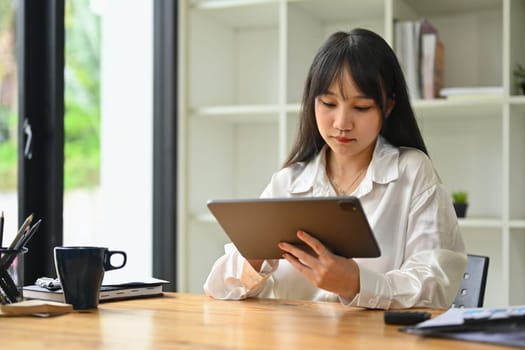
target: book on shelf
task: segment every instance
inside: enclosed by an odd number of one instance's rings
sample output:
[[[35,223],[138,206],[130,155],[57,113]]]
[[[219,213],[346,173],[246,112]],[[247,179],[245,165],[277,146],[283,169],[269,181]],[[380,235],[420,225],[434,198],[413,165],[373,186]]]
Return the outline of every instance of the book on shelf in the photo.
[[[394,49],[405,76],[409,93],[411,99],[431,99],[439,97],[439,90],[443,87],[444,73],[444,45],[439,36],[436,28],[428,19],[413,20],[396,21],[395,26],[395,42]]]
[[[443,87],[444,63],[444,47],[443,43],[439,37],[438,32],[434,25],[427,19],[420,20],[421,32],[420,72],[421,92],[421,98],[426,99],[431,99],[439,97],[439,90]]]
[[[399,62],[404,73],[408,89],[409,95],[411,99],[419,99],[421,95],[420,90],[419,74],[420,54],[420,27],[417,21],[396,21],[395,26],[395,44],[394,48]]]
[[[115,282],[115,281],[108,282],[104,281],[100,291],[99,300],[100,302],[120,300],[158,296],[163,295],[163,285],[169,283],[168,281],[154,278],[146,278],[148,279],[131,280]],[[24,299],[32,299],[45,300],[65,303],[64,293],[62,289],[52,290],[36,285],[28,285],[23,287],[23,295]]]

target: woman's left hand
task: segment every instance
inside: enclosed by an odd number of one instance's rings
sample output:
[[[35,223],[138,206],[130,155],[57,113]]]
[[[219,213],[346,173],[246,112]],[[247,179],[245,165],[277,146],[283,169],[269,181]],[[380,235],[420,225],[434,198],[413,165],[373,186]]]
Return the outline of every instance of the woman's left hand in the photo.
[[[334,254],[327,249],[320,241],[308,234],[302,231],[297,231],[297,237],[306,244],[318,255],[316,256],[312,255],[296,246],[285,242],[279,243],[279,248],[284,251],[283,258],[287,260],[291,265],[301,273],[313,284],[317,287],[337,294],[346,299],[352,300],[360,290],[359,269],[357,263],[352,259],[348,259]]]

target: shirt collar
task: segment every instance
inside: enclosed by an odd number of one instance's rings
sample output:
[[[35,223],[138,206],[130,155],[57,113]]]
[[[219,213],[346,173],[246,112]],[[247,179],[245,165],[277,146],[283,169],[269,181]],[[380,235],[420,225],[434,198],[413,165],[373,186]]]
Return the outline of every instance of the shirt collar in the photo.
[[[302,171],[293,182],[289,185],[288,191],[293,194],[303,193],[311,190],[313,186],[315,181],[320,177],[326,177],[326,155],[327,145],[325,145],[314,159],[305,165]]]
[[[385,139],[380,135],[376,141],[376,145],[371,163],[368,170],[370,171],[372,180],[377,183],[384,184],[397,180],[399,176],[399,148],[393,146]]]
[[[398,162],[399,164],[399,149],[393,146],[380,135],[377,139],[372,159],[364,179],[358,189],[358,191],[361,195],[371,190],[373,182],[380,184],[385,184],[396,180],[399,175]],[[308,192],[313,188],[315,183],[318,182],[324,186],[327,184],[326,167],[326,153],[329,146],[325,145],[316,157],[305,165],[302,171],[290,185],[288,191],[292,194],[296,194]]]

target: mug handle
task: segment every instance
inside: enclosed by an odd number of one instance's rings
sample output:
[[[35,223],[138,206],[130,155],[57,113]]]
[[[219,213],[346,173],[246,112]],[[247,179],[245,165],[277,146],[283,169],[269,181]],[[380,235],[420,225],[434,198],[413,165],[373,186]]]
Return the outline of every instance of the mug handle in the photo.
[[[124,267],[127,261],[127,256],[125,252],[123,251],[110,251],[108,250],[105,255],[104,264],[104,270],[107,271],[118,269]],[[115,254],[119,254],[123,256],[123,261],[121,265],[117,266],[113,266],[111,263],[111,257]]]

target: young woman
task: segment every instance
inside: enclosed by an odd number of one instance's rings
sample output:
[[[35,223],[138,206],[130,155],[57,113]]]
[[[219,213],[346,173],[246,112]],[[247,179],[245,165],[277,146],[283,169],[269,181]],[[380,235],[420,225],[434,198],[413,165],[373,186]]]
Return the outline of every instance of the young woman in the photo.
[[[332,34],[318,52],[310,68],[303,95],[301,120],[296,143],[282,169],[273,175],[261,197],[298,197],[351,195],[359,198],[381,249],[382,257],[370,259],[347,259],[334,254],[306,232],[297,232],[298,238],[310,246],[317,255],[311,255],[290,244],[279,243],[284,259],[259,261],[244,259],[231,243],[225,246],[225,254],[216,261],[204,285],[206,294],[219,299],[241,299],[254,296],[264,297],[338,301],[347,305],[381,309],[419,307],[446,308],[450,306],[457,292],[466,264],[466,253],[451,200],[429,158],[408,97],[406,84],[399,64],[390,46],[378,35],[365,29],[355,29],[349,32],[339,32]]]

